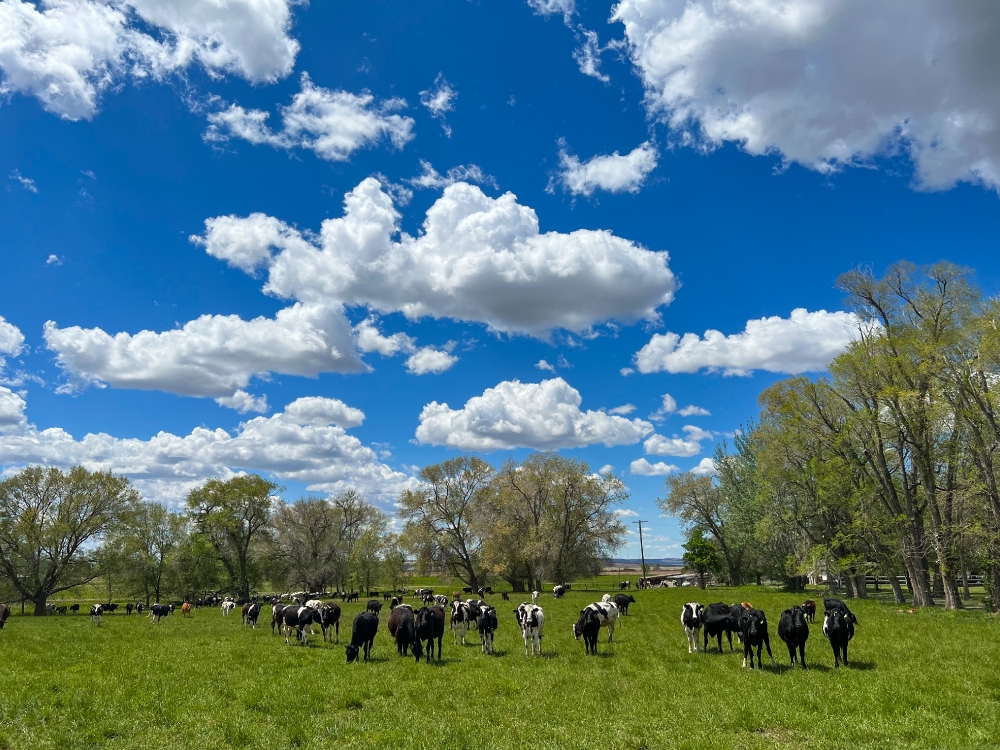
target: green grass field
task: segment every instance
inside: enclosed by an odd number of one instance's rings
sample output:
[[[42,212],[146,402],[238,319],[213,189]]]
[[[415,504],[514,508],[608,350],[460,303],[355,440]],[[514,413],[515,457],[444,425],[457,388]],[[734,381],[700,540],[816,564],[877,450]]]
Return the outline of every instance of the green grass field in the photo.
[[[307,647],[287,646],[268,628],[244,629],[237,613],[224,619],[218,610],[203,610],[187,621],[177,612],[159,627],[119,612],[92,628],[89,616],[11,617],[0,636],[0,748],[134,747],[239,748],[600,748],[947,748],[997,747],[1000,736],[1000,621],[981,612],[947,613],[935,610],[899,614],[895,605],[871,601],[851,603],[860,623],[851,650],[852,666],[834,671],[832,653],[816,622],[807,649],[808,670],[788,668],[787,650],[776,634],[779,612],[802,597],[753,588],[633,592],[637,600],[609,647],[603,633],[598,657],[587,657],[570,632],[580,608],[598,595],[573,591],[563,601],[543,596],[546,621],[543,658],[527,658],[511,610],[518,602],[492,597],[501,618],[494,657],[482,655],[474,632],[463,649],[446,632],[443,661],[431,665],[397,657],[382,620],[371,663],[347,665],[344,648],[352,618],[365,604],[345,606],[340,645],[323,644],[317,635]],[[688,654],[679,616],[681,605],[694,597],[706,602],[748,600],[767,611],[777,669],[741,670],[739,653]]]

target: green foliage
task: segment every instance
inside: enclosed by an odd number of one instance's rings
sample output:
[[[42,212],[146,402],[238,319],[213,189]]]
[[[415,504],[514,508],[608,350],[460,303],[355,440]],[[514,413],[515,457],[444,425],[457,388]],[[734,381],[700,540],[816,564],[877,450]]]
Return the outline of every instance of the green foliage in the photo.
[[[683,560],[686,570],[698,573],[700,588],[706,589],[706,576],[719,570],[722,563],[718,548],[711,542],[704,538],[702,530],[697,527],[693,527],[688,536],[688,540],[683,546],[685,550]]]

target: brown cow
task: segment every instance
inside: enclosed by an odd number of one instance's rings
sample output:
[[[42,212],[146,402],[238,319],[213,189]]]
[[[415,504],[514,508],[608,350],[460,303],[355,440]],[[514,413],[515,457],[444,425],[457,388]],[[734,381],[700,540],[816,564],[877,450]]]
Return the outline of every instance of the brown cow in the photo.
[[[192,605],[185,601],[182,605],[182,617],[188,617],[191,615]]]
[[[809,599],[802,604],[802,609],[808,622],[815,622],[816,604],[815,600]]]

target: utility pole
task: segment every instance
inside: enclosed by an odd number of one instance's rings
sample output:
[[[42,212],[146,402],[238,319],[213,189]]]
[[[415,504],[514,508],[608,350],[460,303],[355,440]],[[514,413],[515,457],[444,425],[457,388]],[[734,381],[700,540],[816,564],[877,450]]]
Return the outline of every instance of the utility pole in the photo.
[[[642,530],[642,523],[648,523],[648,521],[639,520],[632,523],[639,525],[640,547],[642,563],[642,580],[640,580],[640,587],[642,582],[646,577],[646,567],[644,553]]]

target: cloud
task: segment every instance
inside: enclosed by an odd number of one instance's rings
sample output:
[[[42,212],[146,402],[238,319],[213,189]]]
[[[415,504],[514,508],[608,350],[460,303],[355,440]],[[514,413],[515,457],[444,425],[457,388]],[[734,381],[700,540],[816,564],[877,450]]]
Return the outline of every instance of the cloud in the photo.
[[[11,468],[32,463],[63,467],[82,465],[92,470],[109,470],[127,475],[147,498],[179,505],[191,488],[211,477],[228,477],[242,470],[271,473],[280,479],[304,482],[311,491],[338,491],[352,485],[372,497],[390,503],[402,488],[413,485],[413,479],[381,462],[375,451],[344,431],[363,420],[363,413],[335,399],[313,397],[298,399],[272,417],[256,417],[241,424],[235,432],[197,427],[184,437],[161,431],[149,440],[113,437],[105,433],[89,434],[78,440],[61,428],[40,429],[24,419],[25,401],[7,389],[0,387],[0,465]]]
[[[634,373],[635,371],[632,367],[624,367],[620,368],[619,372],[622,377],[626,377]]]
[[[648,112],[671,126],[680,141],[710,150],[730,140],[754,156],[778,152],[784,159],[825,173],[870,161],[877,156],[905,152],[915,165],[915,186],[924,189],[947,189],[962,180],[1000,189],[1000,100],[994,52],[1000,44],[999,8],[993,3],[946,3],[924,0],[903,3],[864,3],[841,0],[796,0],[779,4],[725,0],[623,0],[615,6],[611,20],[623,23],[631,58],[644,83]]]
[[[541,359],[533,366],[537,369],[544,371],[548,371],[554,373],[556,372],[556,368],[545,360],[546,359]]]
[[[367,91],[360,94],[322,88],[313,84],[308,74],[302,73],[300,92],[294,95],[291,105],[281,108],[282,130],[274,132],[268,126],[269,113],[261,110],[247,110],[234,103],[224,111],[208,114],[209,128],[204,137],[209,142],[224,142],[232,138],[241,138],[255,145],[266,145],[286,149],[301,148],[313,151],[320,158],[331,161],[347,161],[357,149],[374,145],[387,138],[395,148],[400,148],[413,139],[413,119],[394,112],[407,106],[404,99],[394,98],[375,104],[375,97]]]
[[[690,470],[690,473],[697,475],[704,476],[714,475],[716,472],[716,465],[713,459],[708,457],[706,457],[700,460],[698,465]]]
[[[4,316],[0,316],[0,355],[18,356],[23,351],[25,338],[19,328],[5,320]],[[0,367],[4,360],[0,359]]]
[[[22,176],[18,170],[14,170],[9,174],[9,179],[19,182],[24,189],[37,194],[39,191],[34,180],[26,177]],[[0,93],[3,93],[2,85],[0,85]]]
[[[416,188],[442,189],[458,182],[485,184],[489,185],[495,189],[499,187],[495,178],[483,172],[481,168],[475,164],[461,165],[449,169],[444,176],[437,172],[429,161],[421,159],[422,174],[405,181]]]
[[[692,416],[709,416],[711,415],[710,411],[698,406],[693,405],[689,405],[684,407],[676,412],[681,416],[687,417]]]
[[[406,361],[406,368],[412,374],[421,375],[429,373],[438,374],[447,370],[459,359],[451,354],[456,342],[450,342],[440,349],[432,346],[417,347],[415,339],[401,332],[385,336],[377,329],[375,316],[371,316],[355,326],[356,339],[358,347],[362,352],[378,352],[383,356],[393,356],[399,353],[407,353],[411,355]]]
[[[630,473],[643,476],[665,476],[680,469],[675,465],[659,462],[652,464],[644,458],[641,458],[631,462],[630,467]]]
[[[620,517],[638,517],[639,514],[636,511],[628,509],[618,509],[614,511],[614,514]]]
[[[447,137],[451,138],[452,130],[447,123],[445,117],[447,113],[454,110],[454,101],[458,97],[458,93],[444,77],[443,73],[439,72],[432,87],[420,92],[420,100],[422,105],[429,110],[432,116],[439,120]]]
[[[660,408],[653,413],[649,415],[649,419],[654,422],[661,422],[665,420],[667,416],[671,415],[677,411],[677,404],[675,399],[668,393],[662,395],[662,400]]]
[[[62,266],[64,262],[63,258],[59,256],[54,254],[50,254],[47,259],[46,262],[47,265],[51,265]]]
[[[556,14],[562,15],[566,23],[568,24],[572,15],[576,13],[575,0],[527,0],[527,4],[531,7],[536,14],[546,17]]]
[[[441,350],[429,345],[418,350],[406,360],[406,368],[411,374],[421,375],[431,373],[438,374],[450,369],[458,361],[458,357],[453,355],[448,350]]]
[[[220,397],[216,398],[216,402],[223,406],[233,409],[241,413],[255,412],[258,413],[266,413],[268,409],[268,404],[266,396],[256,397],[243,390],[237,390],[230,396]]]
[[[345,196],[345,216],[324,221],[319,233],[307,235],[275,219],[258,214],[243,218],[231,216],[208,219],[204,236],[192,238],[211,255],[247,272],[267,267],[266,293],[303,302],[363,306],[382,313],[401,312],[413,321],[427,316],[483,323],[495,331],[546,337],[556,328],[580,332],[612,319],[626,322],[659,320],[658,308],[671,302],[676,284],[665,253],[651,251],[604,230],[578,230],[572,233],[540,232],[537,214],[508,193],[494,199],[464,181],[450,185],[428,210],[420,235],[413,237],[399,230],[400,215],[376,179],[367,178]]]
[[[271,372],[312,377],[325,372],[360,372],[367,369],[355,353],[351,332],[342,313],[319,305],[296,304],[278,312],[274,318],[261,317],[246,321],[234,315],[203,315],[180,328],[159,333],[146,330],[134,334],[120,333],[113,336],[98,328],[86,329],[77,326],[61,328],[53,321],[45,323],[44,334],[48,348],[55,352],[60,366],[83,385],[104,383],[121,388],[166,391],[183,395],[215,398],[222,404],[243,410],[250,402],[244,390],[253,376]]]
[[[38,4],[16,0],[0,1],[0,92],[15,92],[35,96],[46,110],[69,120],[90,119],[96,112],[101,94],[129,78],[162,80],[166,75],[199,63],[213,78],[230,72],[254,83],[273,82],[291,73],[300,44],[289,36],[293,0],[230,0],[224,3],[194,0],[44,0]]]
[[[522,447],[544,450],[578,447],[599,443],[609,446],[634,444],[653,431],[650,424],[639,419],[631,420],[597,411],[580,411],[582,399],[578,391],[560,377],[536,383],[522,383],[517,380],[505,381],[468,400],[462,409],[454,410],[447,405],[433,402],[423,408],[416,434],[418,442],[466,450],[491,451]]]
[[[644,183],[646,177],[656,168],[658,155],[656,147],[649,141],[642,144],[629,153],[623,156],[616,151],[609,155],[598,155],[583,163],[577,156],[568,153],[565,142],[561,140],[559,154],[560,168],[547,188],[549,192],[554,192],[554,183],[559,182],[564,190],[574,195],[590,196],[599,189],[611,193],[637,193]]]
[[[616,39],[609,41],[607,45],[601,47],[597,32],[578,26],[578,38],[582,37],[581,45],[573,53],[573,57],[576,62],[581,73],[588,76],[593,77],[605,83],[609,82],[610,77],[600,72],[601,56],[604,52],[611,50],[622,50],[627,46],[625,40]]]
[[[681,337],[674,333],[656,334],[633,358],[640,372],[694,373],[704,369],[710,372],[721,370],[724,375],[748,375],[754,370],[791,374],[822,370],[856,338],[860,321],[853,313],[820,311],[812,312],[800,308],[793,310],[789,318],[771,317],[748,321],[742,333],[727,336],[716,330],[707,330],[702,338],[691,332]]]
[[[714,434],[692,425],[683,426],[683,430],[688,435],[683,438],[675,436],[670,438],[655,433],[644,442],[644,449],[647,454],[663,456],[691,457],[700,453],[702,449],[700,441],[712,438]]]
[[[629,403],[608,410],[608,413],[614,415],[627,415],[635,411],[637,409],[633,404]]]
[[[605,464],[598,470],[598,474],[602,476],[606,475],[607,473],[612,472],[614,467],[609,464]]]

